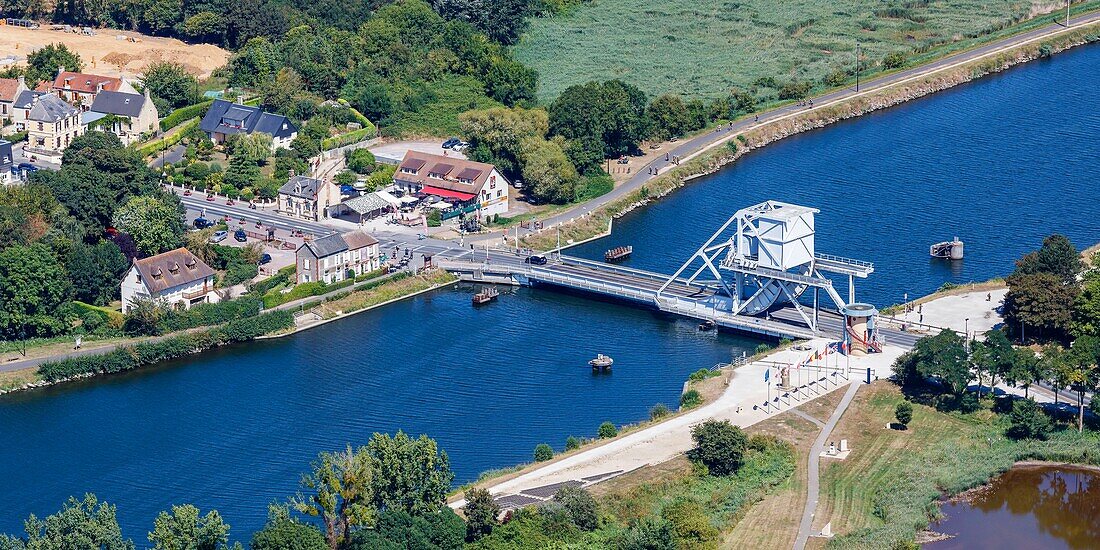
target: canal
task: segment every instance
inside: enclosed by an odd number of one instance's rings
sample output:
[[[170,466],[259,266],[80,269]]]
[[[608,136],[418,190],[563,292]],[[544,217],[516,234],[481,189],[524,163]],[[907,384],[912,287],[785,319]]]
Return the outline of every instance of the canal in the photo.
[[[284,339],[232,347],[154,369],[0,398],[0,532],[19,532],[26,515],[55,512],[66,497],[90,491],[115,504],[126,535],[142,541],[156,513],[180,502],[220,510],[240,540],[262,525],[267,504],[294,493],[299,476],[317,452],[365,442],[372,432],[402,430],[434,436],[449,454],[459,482],[471,480],[481,471],[527,461],[536,443],[547,442],[560,450],[567,435],[592,436],[601,420],[627,423],[642,419],[655,402],[674,404],[687,374],[752,349],[758,342],[728,334],[698,333],[693,323],[634,308],[539,290],[509,290],[492,306],[473,310],[468,288],[430,293]],[[1096,149],[1100,118],[1093,93],[1100,81],[1100,48],[1090,46],[903,106],[776,143],[618,222],[615,235],[578,249],[592,257],[619,243],[635,246],[634,266],[671,271],[735,209],[769,198],[819,207],[819,251],[874,261],[878,270],[856,296],[882,305],[934,290],[943,283],[986,279],[1009,271],[1012,261],[1054,230],[1065,233],[1080,246],[1100,241],[1095,198],[1100,180]],[[967,241],[967,260],[951,266],[928,261],[927,244],[956,235]],[[599,351],[616,357],[614,374],[593,377],[584,362]]]

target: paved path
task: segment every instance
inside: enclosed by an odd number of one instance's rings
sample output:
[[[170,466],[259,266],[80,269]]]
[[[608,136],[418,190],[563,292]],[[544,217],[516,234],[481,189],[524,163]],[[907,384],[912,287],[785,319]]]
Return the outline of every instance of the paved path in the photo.
[[[794,548],[798,550],[803,550],[811,533],[812,524],[819,497],[819,470],[820,456],[824,449],[825,444],[839,420],[848,407],[855,395],[863,384],[857,381],[851,384],[842,399],[825,424],[809,451],[808,480],[808,489],[807,498]]]
[[[668,170],[674,165],[671,159],[677,157],[683,162],[724,143],[747,131],[766,124],[794,117],[803,113],[825,108],[845,100],[874,93],[887,87],[920,79],[932,73],[962,65],[986,57],[992,56],[1006,50],[1073,30],[1078,27],[1100,21],[1100,11],[1072,18],[1070,30],[1062,24],[1054,24],[992,42],[980,47],[945,57],[933,62],[861,82],[858,93],[853,87],[835,91],[813,98],[813,107],[805,107],[792,104],[759,114],[758,120],[748,118],[720,127],[718,131],[705,132],[689,139],[669,152],[670,162],[661,157],[640,168],[638,173],[606,194],[542,220],[543,227],[548,228],[588,214],[635,191],[654,177],[648,171],[655,168],[660,173]],[[499,239],[503,232],[497,231],[487,236]],[[520,230],[520,236],[531,234],[534,230]]]

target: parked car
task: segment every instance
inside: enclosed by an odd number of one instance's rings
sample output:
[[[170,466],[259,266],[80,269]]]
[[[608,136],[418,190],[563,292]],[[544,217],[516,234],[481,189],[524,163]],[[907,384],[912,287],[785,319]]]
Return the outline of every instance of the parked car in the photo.
[[[456,137],[452,137],[444,142],[443,141],[442,148],[445,149],[450,149],[463,142],[458,138]]]
[[[234,232],[234,239],[239,242],[247,242],[247,234],[243,229],[239,229]]]
[[[259,265],[264,265],[272,261],[272,258],[270,254],[266,253],[263,253],[259,261]]]
[[[467,142],[463,141],[453,146],[453,150],[461,152],[464,151],[468,148],[470,144]]]
[[[524,262],[529,264],[536,265],[543,265],[547,264],[547,257],[540,255],[533,255],[525,258]]]
[[[202,217],[196,217],[193,222],[193,226],[197,229],[201,230],[210,227],[214,226],[214,223]]]
[[[224,230],[219,230],[214,233],[211,237],[211,242],[216,243],[223,241],[228,237],[228,231]]]

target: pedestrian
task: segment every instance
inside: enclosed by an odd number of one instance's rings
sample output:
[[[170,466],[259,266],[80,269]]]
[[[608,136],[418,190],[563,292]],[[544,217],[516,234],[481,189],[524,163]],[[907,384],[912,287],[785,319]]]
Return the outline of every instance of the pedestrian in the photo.
[[[755,122],[759,122],[759,115],[756,115],[754,118],[754,120]]]
[[[668,162],[669,160],[669,153],[666,152],[665,157],[665,161]]]
[[[74,349],[80,349],[82,344],[82,337],[81,335],[77,335],[75,339],[75,344]]]

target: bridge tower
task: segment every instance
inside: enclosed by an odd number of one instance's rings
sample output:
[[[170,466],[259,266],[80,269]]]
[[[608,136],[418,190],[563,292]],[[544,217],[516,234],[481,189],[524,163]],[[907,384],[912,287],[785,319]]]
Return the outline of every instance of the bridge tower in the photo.
[[[782,305],[791,304],[810,329],[817,333],[819,294],[823,290],[839,311],[854,300],[854,277],[865,278],[874,271],[872,263],[816,253],[815,245],[815,216],[819,209],[770,200],[736,211],[657,291],[657,300],[661,300],[663,292],[675,281],[712,287],[716,296],[725,297],[723,310],[740,315],[759,315]],[[848,276],[848,301],[842,298],[824,272]],[[813,292],[810,305],[799,299],[808,291]],[[692,266],[696,268],[686,280],[681,278]],[[713,279],[699,279],[706,271]]]

